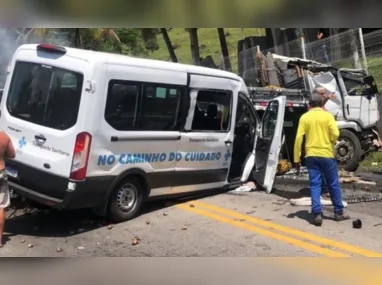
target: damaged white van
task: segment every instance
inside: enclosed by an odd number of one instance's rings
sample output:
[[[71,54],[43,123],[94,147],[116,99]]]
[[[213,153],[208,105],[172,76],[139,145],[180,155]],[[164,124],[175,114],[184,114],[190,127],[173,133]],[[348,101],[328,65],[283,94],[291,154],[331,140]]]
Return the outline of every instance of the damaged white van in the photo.
[[[237,186],[240,181],[254,180],[258,185],[269,192],[272,188],[279,154],[286,97],[279,97],[270,102],[261,123],[248,96],[247,89],[242,79],[235,74],[213,69],[70,48],[45,44],[20,46],[15,53],[8,74],[1,106],[0,127],[9,134],[17,150],[16,159],[7,161],[7,171],[11,188],[15,193],[39,203],[58,209],[91,208],[117,222],[128,220],[136,216],[144,203],[149,199],[165,197],[212,189]]]

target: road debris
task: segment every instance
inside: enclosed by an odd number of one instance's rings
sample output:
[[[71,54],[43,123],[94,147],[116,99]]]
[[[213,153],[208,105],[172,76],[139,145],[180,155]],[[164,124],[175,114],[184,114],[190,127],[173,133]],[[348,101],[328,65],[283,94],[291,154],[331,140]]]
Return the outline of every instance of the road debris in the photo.
[[[56,250],[58,252],[63,252],[63,249],[61,247],[57,247]]]
[[[113,225],[111,223],[108,227],[109,230],[113,229]]]
[[[184,230],[182,231],[187,230],[187,226],[185,225],[184,224],[181,230]]]
[[[78,245],[77,250],[83,250],[86,249],[82,246],[79,246]]]
[[[150,221],[148,220],[146,220],[146,225],[149,225],[150,223]]]
[[[165,212],[164,211],[163,216],[168,216],[168,214],[169,213]]]
[[[29,248],[33,248],[35,246],[33,244],[29,244],[28,247]]]
[[[357,229],[361,229],[362,227],[362,221],[359,219],[355,220],[354,220],[352,224],[353,224],[353,228]]]
[[[289,200],[290,204],[294,206],[311,206],[311,198],[309,197],[301,197],[303,198],[291,199]],[[331,206],[332,204],[331,200],[323,199],[325,198],[321,197],[321,205],[326,206]],[[343,206],[346,207],[348,206],[348,203],[345,201],[341,201],[343,202]]]
[[[138,237],[134,237],[132,240],[132,244],[133,246],[138,245],[141,241]]]
[[[26,241],[25,240],[21,240],[21,243],[25,243]]]
[[[285,160],[280,160],[277,166],[277,170],[276,174],[277,176],[284,175],[290,171],[292,167],[292,165],[289,161],[284,159]]]
[[[193,204],[188,205],[191,207],[189,208],[195,208],[195,205]]]
[[[254,182],[248,182],[230,192],[233,193],[241,193],[250,192],[256,190],[256,186]]]

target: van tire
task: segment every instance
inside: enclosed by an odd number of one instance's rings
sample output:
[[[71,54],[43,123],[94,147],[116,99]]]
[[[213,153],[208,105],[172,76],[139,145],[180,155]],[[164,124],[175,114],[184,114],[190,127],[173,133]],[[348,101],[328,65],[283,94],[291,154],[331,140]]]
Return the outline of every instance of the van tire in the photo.
[[[340,143],[346,142],[347,144],[351,144],[352,150],[352,154],[350,158],[344,164],[339,158],[340,156],[339,151],[336,147],[336,157],[339,164],[345,171],[352,172],[356,171],[358,167],[361,160],[362,154],[362,147],[360,142],[357,136],[352,132],[348,130],[341,130],[340,133],[338,141],[340,141]]]
[[[108,204],[108,211],[107,215],[109,219],[113,222],[118,223],[127,221],[132,219],[136,217],[140,210],[142,206],[144,199],[144,195],[143,186],[137,178],[133,176],[126,178],[115,187],[112,192],[109,199]],[[122,208],[126,207],[126,209]]]

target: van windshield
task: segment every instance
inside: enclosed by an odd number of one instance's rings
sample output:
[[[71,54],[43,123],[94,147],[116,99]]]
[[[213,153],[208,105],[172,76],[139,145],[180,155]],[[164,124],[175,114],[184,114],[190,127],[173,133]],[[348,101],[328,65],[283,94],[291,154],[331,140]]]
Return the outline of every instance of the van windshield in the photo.
[[[15,66],[9,91],[6,103],[7,110],[12,116],[39,125],[60,130],[65,130],[70,128],[76,124],[80,102],[83,83],[83,75],[72,71],[42,64],[26,62],[17,62]]]

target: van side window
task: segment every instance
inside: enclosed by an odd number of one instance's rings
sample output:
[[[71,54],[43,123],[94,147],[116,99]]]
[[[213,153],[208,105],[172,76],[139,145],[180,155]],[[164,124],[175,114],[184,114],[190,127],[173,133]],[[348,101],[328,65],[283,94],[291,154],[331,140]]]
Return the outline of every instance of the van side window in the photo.
[[[140,88],[139,84],[136,84],[124,81],[111,80],[109,84],[108,94],[107,99],[105,113],[105,120],[114,128],[121,131],[128,130],[133,130],[137,125],[137,113]]]
[[[198,92],[192,125],[192,130],[197,131],[221,131],[225,132],[229,130],[230,125],[231,109],[232,92],[228,91],[222,91],[202,90]]]
[[[175,129],[177,123],[177,119],[182,95],[185,88],[183,87],[159,85],[160,84],[150,84],[144,83],[143,90],[142,103],[140,111],[140,130],[155,131],[170,131]]]
[[[109,85],[105,113],[105,120],[115,129],[121,131],[127,131],[131,130],[138,131],[168,131],[175,130],[177,126],[177,120],[181,99],[186,87],[184,86],[177,86],[140,82],[133,82],[117,80],[110,80]]]
[[[279,105],[279,101],[273,101],[271,102],[270,102],[266,112],[265,113],[263,119],[263,124],[262,129],[263,127],[263,137],[267,139],[273,139],[274,134],[277,121]]]

